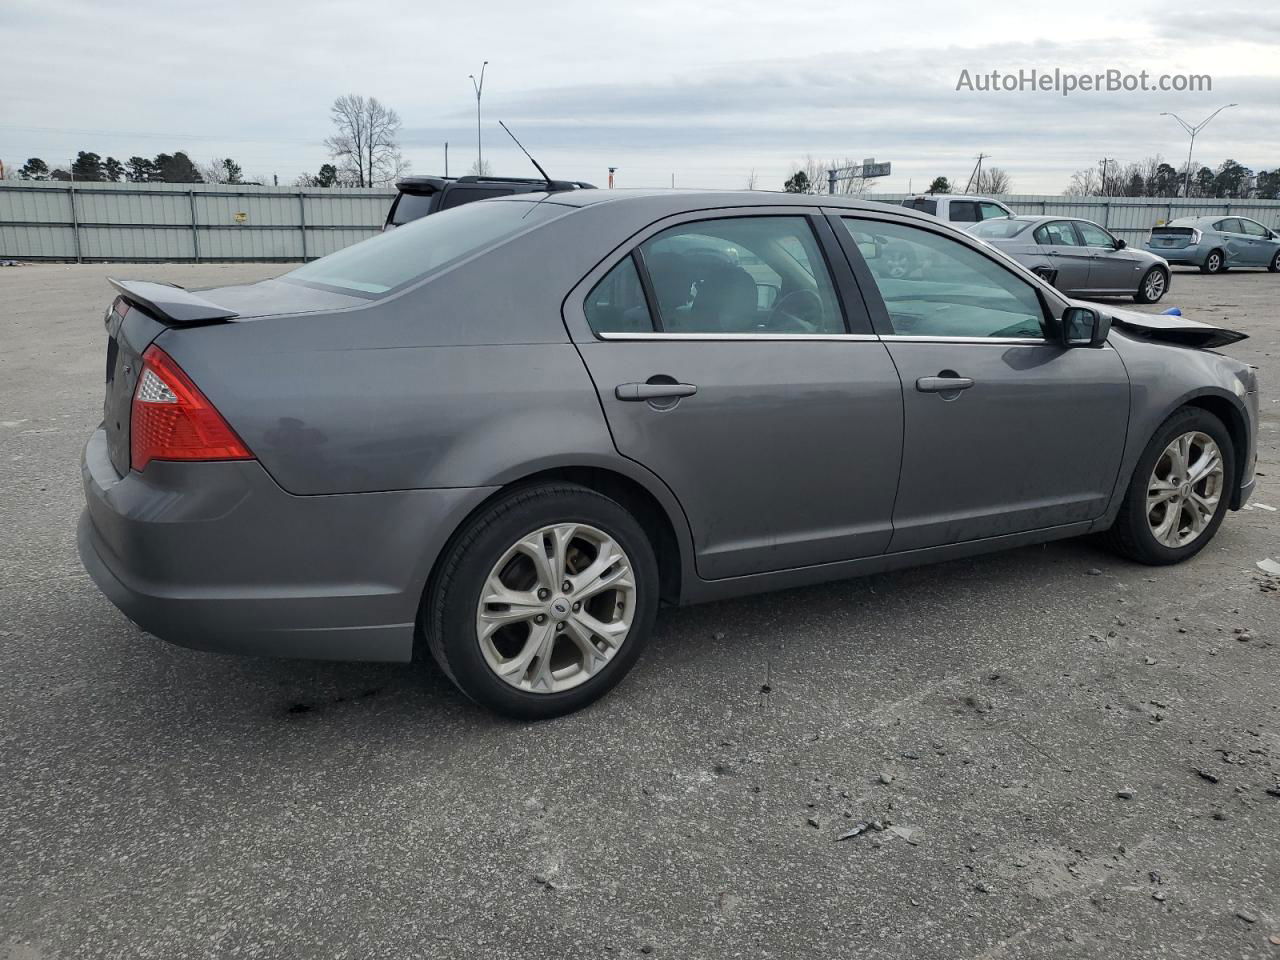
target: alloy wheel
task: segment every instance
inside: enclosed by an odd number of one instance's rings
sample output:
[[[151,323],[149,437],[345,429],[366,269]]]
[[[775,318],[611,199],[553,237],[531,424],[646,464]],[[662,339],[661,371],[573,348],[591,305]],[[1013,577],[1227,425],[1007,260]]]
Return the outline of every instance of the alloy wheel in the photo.
[[[1158,269],[1149,273],[1144,283],[1144,296],[1151,302],[1156,302],[1162,297],[1165,291],[1166,283],[1166,279],[1164,273]]]
[[[585,523],[561,523],[537,529],[510,546],[494,565],[481,590],[475,622],[477,640],[486,663],[500,679],[514,687],[531,693],[558,693],[580,685],[599,673],[616,655],[629,634],[637,608],[636,579],[628,555],[610,535]]]
[[[1210,272],[1217,272],[1221,265],[1221,256],[1215,252],[1210,254],[1207,261],[1207,267]]]
[[[1148,483],[1147,502],[1147,519],[1151,532],[1158,543],[1171,548],[1185,547],[1197,540],[1209,526],[1218,508],[1224,488],[1224,458],[1216,442],[1204,432],[1192,431],[1174,438],[1158,458]]]

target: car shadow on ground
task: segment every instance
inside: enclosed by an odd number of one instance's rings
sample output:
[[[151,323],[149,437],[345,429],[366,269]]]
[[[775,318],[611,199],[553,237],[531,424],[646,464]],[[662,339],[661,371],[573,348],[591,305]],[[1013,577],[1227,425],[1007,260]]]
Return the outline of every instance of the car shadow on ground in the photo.
[[[1069,579],[1089,591],[1099,582],[1084,574],[1104,567],[1136,569],[1085,538],[1058,542],[894,572],[661,611],[650,644],[632,673],[645,687],[698,682],[699,671],[723,672],[727,662],[765,662],[781,656],[794,664],[823,663],[834,631],[838,643],[856,644],[856,654],[893,660],[903,656],[911,634],[951,629],[957,618],[988,602],[1037,604],[1046,583]],[[361,729],[374,718],[385,735],[399,728],[411,738],[437,726],[490,730],[521,725],[478,706],[459,692],[428,656],[412,665],[269,659],[201,652],[173,646],[141,632],[121,618],[120,631],[112,631],[134,694],[148,689],[174,738],[183,739],[205,726],[263,731],[288,727],[336,731],[350,723]],[[611,702],[644,694],[623,685],[587,710],[608,712]],[[819,631],[828,639],[806,648]]]

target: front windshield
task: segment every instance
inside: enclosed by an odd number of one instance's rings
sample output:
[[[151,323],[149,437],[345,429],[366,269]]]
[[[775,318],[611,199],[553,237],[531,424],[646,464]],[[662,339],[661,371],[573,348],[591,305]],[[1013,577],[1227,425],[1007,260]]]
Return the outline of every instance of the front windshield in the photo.
[[[281,280],[374,298],[386,295],[453,262],[572,211],[567,207],[548,202],[494,200],[472,203],[421,218],[396,229],[359,242],[281,276]]]
[[[1030,221],[1025,221],[1007,218],[984,220],[967,229],[969,233],[976,236],[989,239],[1005,239],[1010,238],[1020,233],[1030,225]]]

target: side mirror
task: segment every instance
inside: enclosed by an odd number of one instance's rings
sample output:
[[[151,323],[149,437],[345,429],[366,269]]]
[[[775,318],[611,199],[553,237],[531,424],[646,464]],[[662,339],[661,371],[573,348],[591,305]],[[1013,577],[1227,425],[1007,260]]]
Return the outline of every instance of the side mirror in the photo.
[[[1062,317],[1062,329],[1063,345],[1070,347],[1101,347],[1105,342],[1111,328],[1111,318],[1091,308],[1074,306],[1067,308]]]
[[[1127,248],[1127,242],[1122,239],[1117,239],[1115,249],[1120,250]]]

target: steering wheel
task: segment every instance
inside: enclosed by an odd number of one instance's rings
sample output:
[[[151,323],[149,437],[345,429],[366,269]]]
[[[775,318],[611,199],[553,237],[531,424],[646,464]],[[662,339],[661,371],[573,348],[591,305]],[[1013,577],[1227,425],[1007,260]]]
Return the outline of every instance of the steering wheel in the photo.
[[[821,329],[823,313],[823,304],[818,295],[811,290],[801,289],[788,293],[775,303],[769,315],[766,326],[771,329]]]

